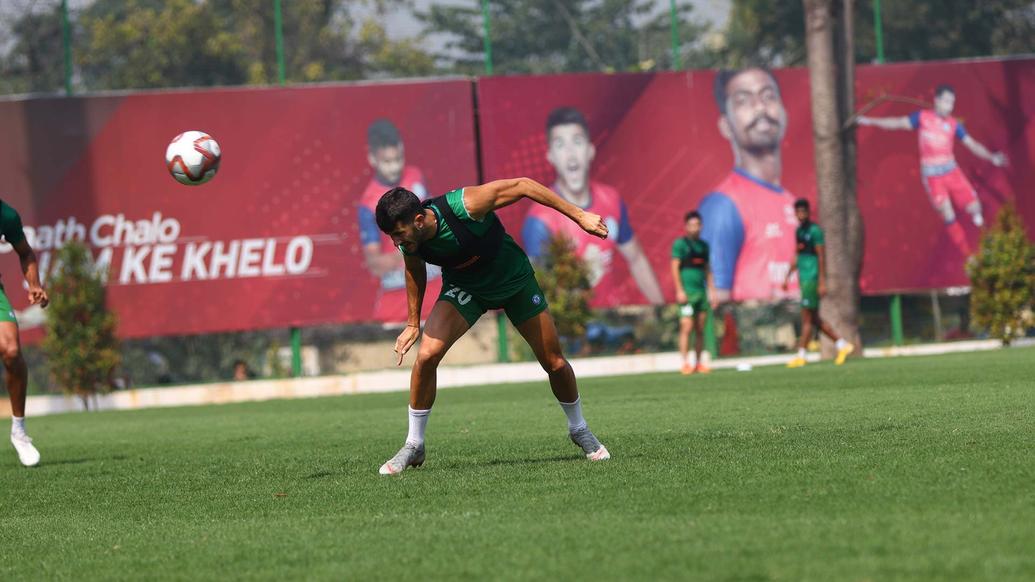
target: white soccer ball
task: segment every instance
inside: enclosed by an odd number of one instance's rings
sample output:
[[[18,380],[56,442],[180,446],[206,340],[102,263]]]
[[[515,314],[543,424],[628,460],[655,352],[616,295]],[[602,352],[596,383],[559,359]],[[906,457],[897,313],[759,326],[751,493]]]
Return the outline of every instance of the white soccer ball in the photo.
[[[165,153],[167,167],[171,175],[179,182],[186,185],[198,185],[206,183],[214,177],[218,170],[221,158],[221,149],[217,142],[209,135],[200,131],[187,131],[176,136],[169,144]]]

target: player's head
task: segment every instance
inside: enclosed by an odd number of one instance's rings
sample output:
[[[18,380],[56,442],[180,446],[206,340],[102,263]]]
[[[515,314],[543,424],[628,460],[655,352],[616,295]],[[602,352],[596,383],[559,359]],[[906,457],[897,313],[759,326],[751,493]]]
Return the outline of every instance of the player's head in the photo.
[[[802,198],[800,198],[795,201],[794,206],[795,214],[800,223],[804,223],[809,221],[811,212],[809,200]]]
[[[547,158],[555,169],[558,181],[566,192],[581,193],[587,187],[590,167],[595,154],[595,149],[591,141],[588,124],[583,114],[573,107],[558,107],[548,115],[546,126],[546,136],[548,145]]]
[[[686,234],[690,237],[695,239],[699,237],[703,226],[701,215],[695,210],[686,213],[684,217],[684,226]]]
[[[382,195],[377,204],[375,212],[375,219],[380,230],[392,238],[393,244],[409,252],[415,252],[429,231],[426,228],[426,215],[420,199],[413,192],[401,187],[395,187]]]
[[[956,96],[954,88],[950,85],[946,84],[942,84],[935,89],[934,104],[935,111],[938,115],[945,116],[951,115],[955,104]]]
[[[786,130],[787,118],[776,79],[768,70],[760,67],[751,67],[738,70],[724,70],[719,72],[715,80],[714,93],[720,114],[719,123],[720,133],[734,145],[737,150],[755,153],[764,153],[778,149]]]
[[[395,186],[399,184],[405,162],[403,142],[398,129],[392,122],[387,119],[382,118],[374,121],[368,128],[367,136],[368,160],[379,181],[388,186]]]

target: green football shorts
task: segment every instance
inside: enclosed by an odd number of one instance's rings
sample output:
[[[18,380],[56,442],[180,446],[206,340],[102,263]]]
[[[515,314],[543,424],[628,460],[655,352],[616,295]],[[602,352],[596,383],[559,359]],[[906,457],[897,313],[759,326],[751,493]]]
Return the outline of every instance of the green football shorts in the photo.
[[[801,299],[801,306],[806,309],[813,310],[818,310],[820,305],[820,298],[818,290],[818,281],[800,281]]]
[[[530,276],[524,286],[516,293],[502,302],[495,302],[487,301],[456,286],[444,280],[440,294],[437,301],[446,301],[453,305],[471,326],[487,311],[491,309],[503,309],[510,320],[515,326],[525,322],[547,309],[547,302],[544,294],[534,276]]]
[[[706,293],[700,292],[693,292],[688,295],[688,302],[684,304],[680,305],[680,317],[683,318],[693,317],[696,313],[707,313],[710,309],[710,305],[707,299]]]
[[[0,285],[0,322],[9,322],[17,324],[17,320],[12,306],[6,294],[2,285]]]

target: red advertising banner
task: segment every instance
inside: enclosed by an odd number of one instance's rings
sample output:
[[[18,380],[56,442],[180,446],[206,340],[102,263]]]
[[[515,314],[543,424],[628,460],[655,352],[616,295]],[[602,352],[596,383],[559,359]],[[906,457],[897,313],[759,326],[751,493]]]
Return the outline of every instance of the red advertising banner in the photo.
[[[526,202],[501,211],[508,230],[537,259],[552,233],[567,232],[591,267],[595,307],[672,302],[671,245],[682,233],[685,212],[700,210],[718,292],[736,301],[768,301],[797,297],[796,283],[782,287],[795,255],[793,201],[816,196],[808,75],[804,68],[723,75],[710,70],[655,74],[599,74],[490,78],[476,81],[481,152],[476,151],[474,107],[470,80],[293,88],[190,91],[79,98],[0,101],[0,121],[9,138],[0,143],[0,197],[19,211],[45,273],[53,266],[54,251],[70,237],[87,241],[99,262],[109,266],[109,302],[118,314],[123,338],[363,321],[403,321],[406,312],[401,257],[373,222],[373,207],[383,191],[400,184],[423,197],[477,182],[479,153],[486,179],[528,175],[605,218],[613,235],[603,242],[589,237],[556,213]],[[866,230],[862,290],[870,294],[965,285],[964,256],[976,247],[980,223],[990,223],[1003,203],[1013,199],[1035,233],[1035,59],[860,66],[855,95],[867,118],[858,130],[859,202]],[[165,170],[163,155],[169,139],[189,129],[207,131],[221,144],[224,157],[218,177],[195,189],[177,184]],[[16,257],[8,245],[0,245],[0,269],[24,330],[40,323],[39,309],[27,309]],[[438,296],[439,277],[432,271],[426,303]]]
[[[477,179],[471,86],[468,80],[253,90],[190,91],[103,97],[0,102],[0,123],[9,133],[0,147],[1,197],[21,213],[28,240],[38,254],[44,273],[51,268],[55,249],[72,237],[87,241],[99,262],[109,265],[109,304],[118,313],[121,337],[200,333],[368,320],[399,321],[406,319],[400,255],[373,226],[372,200],[397,182],[421,194],[442,192]],[[168,175],[163,158],[166,145],[175,135],[194,128],[210,133],[223,147],[221,171],[211,183],[194,188],[178,184]],[[17,260],[9,245],[0,245],[0,265],[9,295],[26,329],[39,315],[27,310]],[[429,304],[437,294],[438,280],[429,283]]]
[[[717,82],[716,72],[489,78],[478,82],[483,167],[487,178],[527,175],[553,186],[559,193],[608,219],[616,236],[602,243],[581,234],[560,217],[525,204],[506,210],[505,221],[534,257],[549,234],[563,230],[576,241],[594,273],[596,307],[656,302],[658,286],[667,301],[674,300],[669,262],[672,242],[682,234],[683,215],[698,208],[704,217],[704,238],[710,242],[717,288],[737,300],[773,300],[796,295],[793,284],[787,292],[781,286],[794,256],[794,219],[791,207],[797,196],[815,201],[815,179],[808,74],[803,68],[772,72],[748,71]],[[929,63],[860,67],[856,92],[860,108],[871,103],[868,116],[897,116],[911,125],[896,133],[865,126],[859,130],[859,202],[865,225],[866,248],[862,281],[863,291],[870,294],[965,285],[964,253],[977,247],[973,200],[979,200],[981,221],[991,221],[1004,200],[1015,199],[1028,224],[1035,227],[1035,174],[1035,60]],[[909,119],[917,110],[930,108],[937,85],[953,83],[956,106],[950,113],[992,156],[1002,151],[1009,163],[1003,168],[973,155],[962,136],[941,145],[951,155],[932,170],[944,173],[923,179],[917,139],[931,140],[930,128],[913,128]],[[944,204],[935,209],[934,199],[951,201],[954,222],[947,225]]]

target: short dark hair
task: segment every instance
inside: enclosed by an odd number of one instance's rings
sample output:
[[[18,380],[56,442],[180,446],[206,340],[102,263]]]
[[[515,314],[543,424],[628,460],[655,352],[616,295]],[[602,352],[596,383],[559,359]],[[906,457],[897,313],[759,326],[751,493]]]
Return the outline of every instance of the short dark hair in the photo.
[[[684,223],[689,221],[692,219],[703,220],[700,214],[697,210],[693,210],[686,213],[684,217]]]
[[[736,77],[745,72],[752,70],[760,70],[770,77],[779,92],[779,84],[775,77],[769,69],[763,66],[755,66],[753,65],[738,69],[723,69],[718,72],[715,79],[713,88],[715,100],[719,110],[722,115],[726,115],[728,113],[726,104],[728,96],[728,84]]]
[[[422,213],[423,209],[421,201],[413,192],[401,187],[395,187],[383,194],[377,204],[375,214],[377,225],[382,232],[389,234],[393,231],[398,223],[410,221],[416,216]]]
[[[807,199],[803,198],[799,198],[794,202],[794,206],[795,210],[800,209],[810,210],[810,203]]]
[[[936,87],[934,95],[936,98],[941,96],[944,93],[948,92],[954,95],[956,94],[955,90],[953,86],[948,84],[941,84]]]
[[[588,123],[582,112],[575,108],[570,106],[563,106],[555,109],[550,112],[547,118],[546,125],[546,134],[548,139],[552,129],[557,126],[563,125],[574,124],[579,125],[585,132],[588,137],[590,134]]]
[[[387,147],[392,147],[401,145],[402,139],[398,129],[390,120],[384,118],[380,118],[371,123],[367,130],[367,145],[372,150],[376,150]]]

